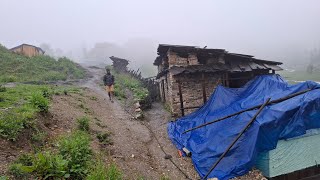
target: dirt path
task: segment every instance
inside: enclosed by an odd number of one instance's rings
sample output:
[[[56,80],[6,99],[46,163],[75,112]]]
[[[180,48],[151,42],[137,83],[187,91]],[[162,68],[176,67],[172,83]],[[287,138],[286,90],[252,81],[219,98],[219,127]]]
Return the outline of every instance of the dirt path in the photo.
[[[162,105],[158,103],[155,103],[153,108],[145,113],[146,119],[142,121],[133,120],[131,115],[128,114],[123,108],[118,101],[111,103],[108,99],[107,93],[103,89],[101,86],[101,78],[104,73],[103,69],[91,68],[87,68],[92,77],[87,81],[81,83],[81,86],[89,88],[97,98],[97,102],[88,102],[87,106],[92,109],[93,113],[103,124],[107,125],[107,129],[113,133],[112,137],[114,144],[109,149],[111,156],[116,163],[123,171],[126,179],[159,179],[165,177],[172,179],[186,179],[186,177],[170,160],[164,159],[165,155],[163,151],[172,156],[172,161],[192,179],[196,179],[197,177],[191,162],[189,158],[179,158],[176,149],[167,137],[166,124],[170,116],[168,112],[164,111]]]

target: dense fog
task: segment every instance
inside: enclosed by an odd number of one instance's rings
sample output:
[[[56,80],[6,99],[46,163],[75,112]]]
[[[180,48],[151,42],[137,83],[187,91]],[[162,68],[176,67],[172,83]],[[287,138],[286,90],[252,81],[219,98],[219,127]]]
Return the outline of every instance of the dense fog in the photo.
[[[159,43],[170,44],[193,45],[202,47],[226,49],[231,52],[255,55],[258,58],[284,62],[284,68],[305,69],[310,63],[315,65],[319,64],[320,50],[320,23],[318,19],[320,15],[320,0],[282,0],[254,1],[250,0],[236,1],[226,0],[222,1],[214,0],[163,0],[159,1],[141,0],[112,0],[108,1],[100,0],[58,0],[52,1],[30,0],[26,1],[16,0],[1,0],[0,5],[0,16],[2,24],[0,30],[0,43],[9,49],[22,43],[27,43],[42,47],[48,55],[70,57],[75,61],[90,64],[110,63],[109,56],[115,56],[129,59],[131,68],[140,68],[145,76],[155,75],[155,68],[152,64],[157,55],[157,47]]]

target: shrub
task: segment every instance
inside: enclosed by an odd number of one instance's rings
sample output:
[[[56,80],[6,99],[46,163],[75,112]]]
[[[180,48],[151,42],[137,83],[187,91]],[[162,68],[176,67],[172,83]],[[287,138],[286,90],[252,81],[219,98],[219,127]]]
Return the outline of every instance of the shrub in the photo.
[[[1,77],[0,81],[5,83],[16,82],[17,81],[17,77],[10,75],[6,75],[2,77]]]
[[[107,144],[112,144],[111,140],[110,139],[110,133],[98,133],[96,137],[97,137],[100,143]]]
[[[16,164],[11,164],[9,167],[8,172],[15,177],[20,179],[26,175],[27,174],[23,169],[23,165],[20,163]]]
[[[0,86],[0,92],[6,92],[6,87],[1,85]]]
[[[82,117],[78,119],[77,118],[78,125],[78,129],[84,131],[89,131],[89,118],[87,117]]]
[[[9,112],[5,113],[0,116],[0,135],[6,139],[15,141],[19,133],[24,127],[25,120],[23,119],[22,115],[14,112]]]
[[[0,176],[0,180],[8,180],[10,179],[6,176]]]
[[[25,166],[31,166],[33,163],[33,156],[30,154],[21,154],[15,162],[18,163],[19,163]]]
[[[121,180],[122,178],[122,173],[114,163],[112,163],[107,169],[107,176],[108,178],[106,179],[113,180]]]
[[[75,179],[80,179],[84,177],[88,173],[87,169],[88,167],[88,163],[91,157],[92,153],[91,149],[90,148],[90,139],[88,134],[82,131],[76,131],[70,135],[62,138],[59,142],[58,145],[59,149],[59,153],[63,156],[64,159],[68,161],[68,167],[70,175]]]
[[[49,108],[49,104],[48,99],[44,98],[42,94],[38,93],[33,93],[31,97],[30,102],[32,105],[34,107],[40,111],[38,112],[42,112],[47,113]]]
[[[100,159],[90,170],[90,171],[87,177],[86,176],[86,180],[104,180],[108,179],[107,169],[106,168],[104,164]]]
[[[31,139],[33,142],[40,143],[42,145],[43,145],[45,138],[46,140],[47,134],[46,132],[41,132],[43,131],[36,130],[32,135]]]
[[[32,161],[32,165],[27,166],[20,163],[15,165],[21,169],[19,170],[25,173],[33,173],[40,177],[44,179],[51,178],[55,179],[56,178],[63,178],[61,177],[67,178],[71,175],[67,173],[67,169],[68,162],[61,155],[50,153],[52,152],[41,152],[34,155]]]
[[[118,99],[122,100],[120,99],[126,99],[126,95],[123,86],[122,88],[119,84],[115,84],[114,87],[115,90],[114,93],[115,96],[119,98]]]

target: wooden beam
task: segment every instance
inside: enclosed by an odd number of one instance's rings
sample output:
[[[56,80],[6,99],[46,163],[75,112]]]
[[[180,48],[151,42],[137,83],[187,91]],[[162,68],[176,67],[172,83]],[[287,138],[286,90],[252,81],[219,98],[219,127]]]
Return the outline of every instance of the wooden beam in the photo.
[[[180,101],[180,105],[181,115],[184,116],[184,112],[183,99],[181,86],[181,82],[179,80],[178,83],[179,95]]]
[[[204,73],[202,73],[202,85],[203,99],[203,104],[205,104],[207,100],[206,91],[206,86],[205,82]]]

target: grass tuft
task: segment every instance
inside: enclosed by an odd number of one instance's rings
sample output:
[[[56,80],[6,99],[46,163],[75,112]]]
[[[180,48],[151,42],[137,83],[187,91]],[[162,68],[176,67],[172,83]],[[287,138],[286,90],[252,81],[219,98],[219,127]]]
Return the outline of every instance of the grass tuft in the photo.
[[[89,121],[90,121],[88,117],[84,116],[85,117],[78,118],[77,121],[78,125],[78,129],[84,131],[89,131]]]

